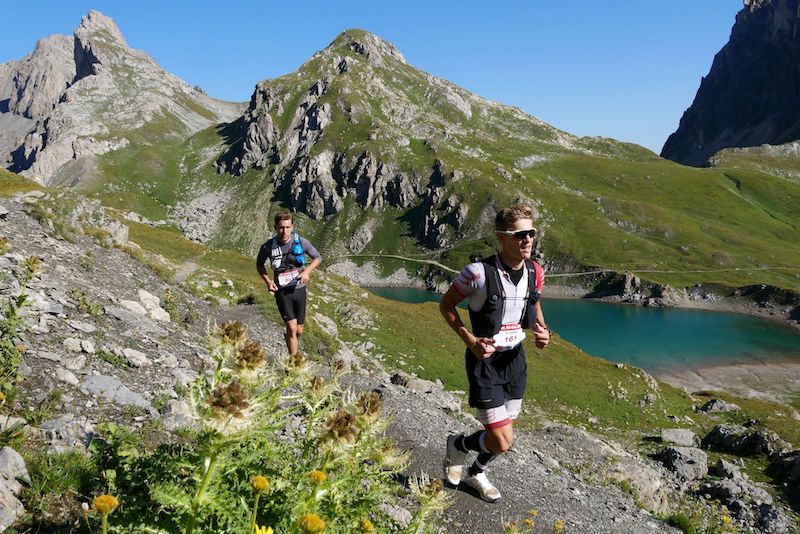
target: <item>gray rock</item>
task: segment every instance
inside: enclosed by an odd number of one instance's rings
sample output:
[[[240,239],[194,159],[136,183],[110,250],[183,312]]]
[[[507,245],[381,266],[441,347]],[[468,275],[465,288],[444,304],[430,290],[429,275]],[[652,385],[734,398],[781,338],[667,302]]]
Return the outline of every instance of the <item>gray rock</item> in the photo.
[[[78,353],[82,352],[81,340],[74,338],[66,338],[63,342],[64,347],[69,351]]]
[[[18,453],[9,447],[3,447],[0,451],[0,531],[4,531],[17,521],[25,512],[24,506],[16,496],[21,492],[22,485],[18,480],[29,481],[29,475],[24,461]]]
[[[75,374],[68,370],[60,368],[57,368],[55,372],[56,379],[60,382],[65,383],[72,386],[76,386],[80,383],[79,379],[75,375]]]
[[[379,504],[379,509],[389,516],[390,518],[401,530],[406,528],[410,523],[413,517],[410,511],[397,505],[384,502],[384,503]]]
[[[147,312],[146,308],[138,302],[130,300],[121,300],[120,305],[127,310],[137,315],[142,316],[146,316]]]
[[[0,206],[0,220],[2,220],[6,219],[9,213],[8,209],[5,206],[1,205]]]
[[[127,245],[129,238],[129,230],[127,226],[115,220],[112,220],[101,227],[101,229],[109,233],[112,243],[118,246]]]
[[[128,348],[124,348],[119,355],[127,361],[131,366],[136,367],[143,367],[152,365],[152,361],[142,352],[134,349]]]
[[[179,368],[172,368],[172,374],[175,379],[175,384],[181,387],[186,387],[194,381],[198,376],[196,372],[187,369]]]
[[[84,394],[97,398],[103,398],[116,404],[133,406],[154,411],[151,405],[145,398],[129,389],[117,379],[113,377],[104,375],[92,376],[86,378],[80,388]]]
[[[88,354],[94,354],[95,352],[95,346],[93,341],[89,340],[81,340],[80,344],[81,346],[82,351]]]
[[[63,355],[60,359],[61,364],[65,367],[70,370],[75,371],[79,370],[83,368],[86,362],[86,356],[81,353],[79,354],[69,354]]]
[[[717,425],[702,439],[703,447],[710,447],[721,451],[733,453],[742,456],[770,455],[789,450],[790,446],[775,433],[767,430],[755,430],[737,426],[727,425]]]
[[[25,462],[21,455],[9,447],[5,446],[0,449],[0,478],[4,479],[4,483],[14,494],[18,494],[22,489],[22,485],[19,481],[29,481],[29,476]]]
[[[334,321],[328,317],[320,313],[315,313],[313,317],[315,321],[326,334],[334,338],[338,338],[338,329]]]
[[[698,411],[704,413],[710,413],[725,412],[736,411],[740,410],[739,406],[733,403],[729,403],[725,401],[717,399],[711,399],[702,406]]]
[[[730,478],[735,479],[742,478],[742,474],[737,466],[721,458],[715,463],[715,475],[725,478]]]
[[[770,504],[762,504],[759,508],[759,525],[763,532],[770,534],[785,534],[789,533],[792,526],[790,519],[778,508]]]
[[[79,331],[86,333],[92,333],[96,331],[96,327],[91,324],[82,322],[75,320],[69,320],[68,323],[71,327]]]
[[[82,447],[88,445],[91,434],[94,430],[93,424],[86,419],[79,419],[72,415],[64,415],[55,419],[47,421],[39,425],[38,429],[42,436],[49,441],[49,445],[57,450],[66,450],[75,447]]]
[[[683,447],[699,447],[700,443],[699,437],[692,431],[688,429],[661,429],[661,440],[666,443],[671,443]]]
[[[182,400],[169,400],[162,411],[162,423],[165,429],[171,431],[191,426],[194,421],[192,411],[188,403]]]
[[[136,313],[124,308],[112,306],[105,307],[105,313],[110,316],[125,322],[134,328],[144,333],[160,335],[164,335],[166,331],[151,320],[141,314]]]
[[[681,478],[688,481],[700,479],[706,476],[708,472],[707,457],[706,453],[700,449],[688,447],[669,447],[661,453],[661,460],[667,468],[674,472]]]

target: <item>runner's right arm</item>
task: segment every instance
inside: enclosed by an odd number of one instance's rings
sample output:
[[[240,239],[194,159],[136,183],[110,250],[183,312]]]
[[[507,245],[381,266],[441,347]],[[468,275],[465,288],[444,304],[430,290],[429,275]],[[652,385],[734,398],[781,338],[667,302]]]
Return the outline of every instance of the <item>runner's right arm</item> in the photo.
[[[268,274],[264,265],[269,259],[270,250],[269,252],[269,241],[260,248],[256,263],[257,270],[259,274],[271,293],[278,292],[278,287]]]
[[[472,264],[465,267],[456,278],[440,302],[439,310],[447,323],[457,334],[478,359],[486,359],[495,351],[493,338],[481,338],[474,336],[462,321],[457,311],[456,306],[476,290],[484,282],[478,274]]]

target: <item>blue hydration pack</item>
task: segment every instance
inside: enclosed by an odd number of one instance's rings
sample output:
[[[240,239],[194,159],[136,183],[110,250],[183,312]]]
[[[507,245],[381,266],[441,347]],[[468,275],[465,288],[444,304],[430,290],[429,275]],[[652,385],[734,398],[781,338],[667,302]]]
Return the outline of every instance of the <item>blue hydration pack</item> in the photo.
[[[293,231],[292,234],[293,242],[291,251],[294,256],[297,263],[301,266],[305,264],[305,256],[300,239],[299,235]]]

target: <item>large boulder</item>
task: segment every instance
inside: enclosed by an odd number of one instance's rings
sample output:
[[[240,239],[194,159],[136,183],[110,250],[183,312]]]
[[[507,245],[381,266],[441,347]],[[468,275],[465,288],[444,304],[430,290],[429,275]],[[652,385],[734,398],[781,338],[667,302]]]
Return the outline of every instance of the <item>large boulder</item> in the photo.
[[[704,478],[708,473],[708,458],[705,452],[697,448],[676,446],[674,447],[669,447],[661,453],[661,460],[667,468],[674,472],[682,479],[689,481]]]
[[[765,429],[755,430],[737,426],[720,424],[716,426],[703,438],[702,443],[704,447],[708,447],[719,451],[732,453],[743,456],[771,455],[789,450],[790,445],[773,432]]]

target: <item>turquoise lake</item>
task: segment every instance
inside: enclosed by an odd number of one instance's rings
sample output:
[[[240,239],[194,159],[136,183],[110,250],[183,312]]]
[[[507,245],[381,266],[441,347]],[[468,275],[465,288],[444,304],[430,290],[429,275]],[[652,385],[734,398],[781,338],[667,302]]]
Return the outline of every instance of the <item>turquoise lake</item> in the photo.
[[[614,362],[625,362],[642,368],[652,373],[664,372],[677,367],[686,368],[745,363],[775,362],[789,360],[800,362],[800,331],[779,323],[745,315],[699,310],[649,308],[584,300],[551,299],[543,301],[543,309],[548,325],[562,337],[589,353]],[[366,288],[375,294],[385,298],[407,302],[438,302],[442,296],[419,289],[399,288]],[[461,319],[467,319],[465,311]]]

